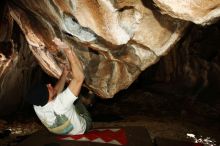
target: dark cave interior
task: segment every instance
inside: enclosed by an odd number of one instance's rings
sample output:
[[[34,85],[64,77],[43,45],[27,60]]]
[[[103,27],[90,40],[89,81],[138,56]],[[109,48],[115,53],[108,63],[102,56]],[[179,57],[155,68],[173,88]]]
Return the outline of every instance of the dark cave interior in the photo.
[[[157,136],[182,140],[186,140],[185,133],[190,132],[215,139],[216,144],[220,144],[220,136],[219,132],[220,128],[220,69],[220,20],[216,23],[205,27],[193,24],[190,27],[178,43],[171,49],[167,55],[161,57],[159,61],[142,72],[138,78],[134,81],[130,87],[117,93],[114,98],[108,99],[104,99],[98,96],[95,97],[95,102],[92,106],[88,108],[97,127],[111,125],[111,126],[124,125],[141,125],[148,128],[152,138]],[[10,112],[5,111],[7,105],[2,105],[0,113],[0,141],[3,140],[3,146],[10,145],[14,145],[20,142],[20,141],[9,135],[14,132],[16,136],[22,136],[21,140],[25,139],[29,134],[37,130],[42,129],[42,125],[36,116],[31,106],[21,96],[14,107],[9,109]],[[47,75],[39,65],[33,71],[30,81],[36,82],[36,75],[38,73],[37,80],[41,80],[46,83],[50,82],[54,84],[56,79]],[[6,56],[10,56],[12,50],[4,48],[10,48],[10,42],[1,42],[0,47],[0,52]],[[20,33],[19,27],[16,23],[13,30],[16,34],[12,35],[14,39],[21,38],[16,35]],[[176,134],[180,131],[185,134]],[[6,139],[5,134],[10,138]],[[16,134],[20,129],[20,133]]]

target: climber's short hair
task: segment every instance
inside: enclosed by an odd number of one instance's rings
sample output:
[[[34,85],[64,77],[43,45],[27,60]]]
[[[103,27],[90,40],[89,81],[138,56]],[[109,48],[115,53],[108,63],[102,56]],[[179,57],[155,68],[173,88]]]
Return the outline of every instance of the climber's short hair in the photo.
[[[39,106],[43,106],[47,104],[49,95],[48,89],[46,85],[41,83],[37,83],[39,84],[35,84],[34,87],[33,85],[27,94],[26,97],[26,101],[30,103],[31,104]]]

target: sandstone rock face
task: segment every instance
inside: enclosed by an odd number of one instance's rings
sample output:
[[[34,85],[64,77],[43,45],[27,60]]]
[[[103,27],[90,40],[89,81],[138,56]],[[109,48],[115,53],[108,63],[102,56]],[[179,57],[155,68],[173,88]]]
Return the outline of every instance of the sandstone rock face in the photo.
[[[163,13],[168,14],[173,17],[185,20],[195,22],[193,23],[204,25],[211,24],[219,19],[220,13],[220,1],[218,0],[153,0],[156,4],[162,11]]]
[[[14,52],[15,44],[28,44],[21,52],[26,52],[26,49],[30,49],[33,54],[44,71],[53,77],[58,78],[62,71],[62,66],[68,63],[64,53],[52,42],[53,38],[57,37],[68,43],[70,47],[74,50],[83,64],[85,76],[86,76],[84,85],[102,98],[111,98],[118,92],[128,87],[136,80],[140,73],[150,66],[158,61],[160,57],[167,54],[170,49],[174,46],[183,35],[189,24],[186,20],[201,24],[208,24],[213,22],[219,18],[219,0],[207,1],[196,0],[192,2],[190,1],[172,1],[166,0],[162,1],[158,0],[151,1],[139,0],[67,0],[41,0],[37,1],[33,0],[10,0],[5,4],[8,9],[6,13],[2,11],[1,16],[7,17],[1,28],[1,41],[8,41],[9,47],[8,52]],[[5,78],[6,69],[10,61],[15,60],[15,58],[9,58],[1,53],[1,67],[0,78]],[[25,36],[22,40],[16,40],[11,38],[12,34],[18,33],[13,31],[13,25],[15,21]],[[162,9],[167,14],[161,14],[156,6]]]
[[[82,62],[85,68],[84,72],[86,76],[85,86],[103,98],[111,98],[119,91],[126,88],[137,78],[139,74],[149,66],[157,62],[161,55],[163,55],[179,40],[188,24],[187,22],[181,21],[159,13],[153,6],[152,3],[146,4],[140,0],[135,1],[129,0],[124,1],[98,0],[68,0],[64,1],[58,0],[54,0],[50,1],[46,0],[37,1],[33,0],[15,0],[9,3],[10,10],[10,14],[19,25],[25,35],[30,48],[34,55],[38,60],[43,69],[49,74],[57,78],[60,76],[62,70],[61,67],[63,64],[67,63],[65,55],[56,46],[52,41],[55,36],[67,42],[77,54]]]

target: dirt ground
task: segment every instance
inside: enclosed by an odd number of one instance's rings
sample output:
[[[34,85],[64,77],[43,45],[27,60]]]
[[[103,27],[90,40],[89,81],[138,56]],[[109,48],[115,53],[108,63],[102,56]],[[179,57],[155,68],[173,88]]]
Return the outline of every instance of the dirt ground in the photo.
[[[213,125],[210,125],[205,127],[194,124],[187,121],[175,119],[155,119],[142,116],[130,116],[125,119],[108,122],[94,122],[93,126],[94,128],[107,127],[113,127],[134,126],[142,126],[146,127],[152,139],[152,140],[157,137],[172,139],[177,140],[189,141],[193,141],[193,140],[189,138],[188,139],[186,134],[188,133],[192,133],[196,135],[198,137],[202,136],[203,138],[208,137],[212,138],[211,139],[216,141],[216,145],[219,145],[220,140],[219,129],[214,128]],[[37,119],[33,118],[26,121],[20,122],[21,121],[9,123],[7,124],[1,125],[1,129],[7,129],[11,130],[11,134],[9,134],[9,136],[0,139],[0,145],[3,146],[11,146],[15,145],[27,137],[31,134],[39,130],[44,128],[41,123]]]

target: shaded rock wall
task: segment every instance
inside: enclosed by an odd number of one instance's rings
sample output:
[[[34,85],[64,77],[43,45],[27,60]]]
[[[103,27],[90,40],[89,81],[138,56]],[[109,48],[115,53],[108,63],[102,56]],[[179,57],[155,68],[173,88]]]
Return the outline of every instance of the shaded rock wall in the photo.
[[[201,90],[202,90],[211,85],[216,92],[216,96],[220,88],[220,83],[219,85],[220,78],[218,74],[220,73],[220,59],[219,61],[220,53],[220,24],[219,22],[215,24],[208,27],[204,27],[193,25],[190,29],[186,34],[170,53],[166,56],[162,57],[160,61],[155,65],[151,67],[142,74],[143,80],[147,80],[151,83],[163,83],[171,86],[170,90],[163,89],[168,93],[176,92],[172,89],[179,88],[179,95],[196,95],[200,94]]]
[[[156,110],[161,107],[167,109],[172,113],[172,110],[178,112],[180,109],[180,113],[185,114],[193,114],[197,115],[201,119],[205,117],[209,119],[214,121],[219,120],[220,110],[220,97],[219,99],[220,91],[220,49],[220,24],[219,22],[215,24],[208,27],[204,27],[193,25],[192,27],[181,40],[179,44],[177,44],[176,48],[171,51],[168,55],[163,57],[158,63],[151,67],[142,74],[141,75],[137,82],[140,89],[159,95],[159,98],[164,97],[164,99],[159,99],[149,96],[149,99],[146,99],[146,103],[151,102],[153,103],[149,104]]]
[[[9,14],[8,8],[2,5],[1,13],[0,36],[0,104],[1,102],[0,111],[0,116],[4,116],[16,111],[24,102],[23,98],[25,94],[34,80],[38,80],[41,74],[39,68],[35,59],[30,50],[26,40],[18,25],[14,23],[14,21]]]
[[[161,58],[158,62],[142,72],[138,79],[126,90],[119,92],[113,99],[105,100],[98,100],[92,113],[95,120],[105,121],[122,119],[127,116],[134,116],[136,121],[137,116],[156,117],[164,117],[161,119],[169,119],[169,117],[176,118],[181,118],[184,122],[188,120],[192,121],[200,125],[206,123],[208,128],[213,127],[219,127],[220,107],[220,75],[220,22],[207,27],[203,27],[196,25],[191,25],[190,28],[179,42],[169,53],[169,54]],[[97,109],[103,109],[101,110],[95,110]]]

